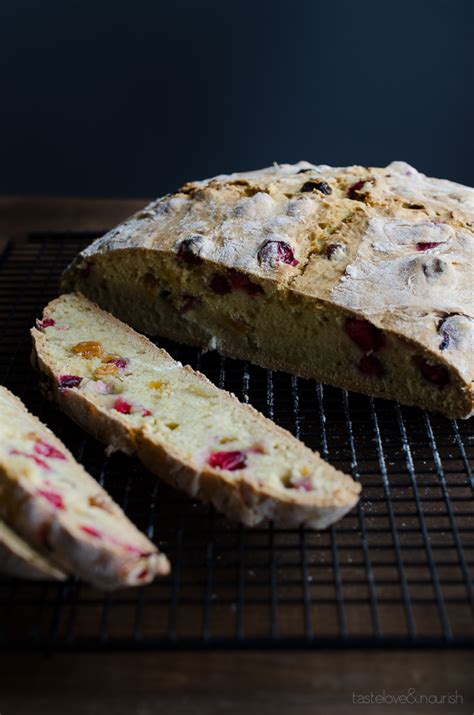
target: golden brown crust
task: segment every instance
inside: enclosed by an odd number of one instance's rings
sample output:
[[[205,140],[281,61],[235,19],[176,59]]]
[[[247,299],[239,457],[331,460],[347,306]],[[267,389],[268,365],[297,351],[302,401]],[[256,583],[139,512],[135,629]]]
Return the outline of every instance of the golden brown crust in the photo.
[[[65,274],[63,284],[67,290],[79,290],[140,330],[194,344],[216,347],[223,353],[347,388],[442,412],[450,417],[468,417],[474,408],[473,378],[474,318],[472,283],[472,245],[474,241],[474,189],[424,176],[401,161],[384,168],[316,166],[303,162],[188,184],[175,194],[160,199],[86,248]],[[357,361],[362,358],[338,340],[345,319],[368,320],[389,338],[387,348],[376,357],[376,368],[384,379],[369,379]],[[319,362],[299,353],[306,338],[312,340],[313,353],[322,347],[329,355]],[[274,344],[270,335],[292,321],[293,332],[285,336],[286,348]],[[322,313],[334,324],[331,336],[324,330],[311,331]],[[351,360],[332,374],[331,366],[346,350]],[[430,383],[433,365],[435,381],[444,369],[446,390]],[[397,359],[407,348],[411,363],[398,370]],[[295,318],[306,316],[298,332]]]

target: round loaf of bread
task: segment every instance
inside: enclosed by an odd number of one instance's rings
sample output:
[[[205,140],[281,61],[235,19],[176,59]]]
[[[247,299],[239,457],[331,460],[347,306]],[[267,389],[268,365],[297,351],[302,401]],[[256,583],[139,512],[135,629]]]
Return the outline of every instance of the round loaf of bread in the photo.
[[[140,331],[204,347],[217,348],[221,353],[337,386],[438,411],[450,417],[469,417],[473,408],[474,297],[472,260],[474,253],[474,190],[448,181],[428,178],[404,162],[394,162],[384,168],[317,166],[303,162],[189,183],[173,194],[157,200],[84,250],[64,274],[64,290],[79,291]]]

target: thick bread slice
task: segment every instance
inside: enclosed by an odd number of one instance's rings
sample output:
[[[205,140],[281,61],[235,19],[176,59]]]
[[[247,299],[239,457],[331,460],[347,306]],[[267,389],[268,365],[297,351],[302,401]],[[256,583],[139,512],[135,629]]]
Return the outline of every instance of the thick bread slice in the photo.
[[[191,183],[153,203],[87,247],[64,274],[63,290],[79,291],[139,331],[218,350],[223,354],[360,392],[434,410],[453,418],[469,416],[473,409],[474,293],[473,289],[474,189],[451,182],[429,178],[402,162],[395,162],[384,168],[316,166],[303,162],[239,174],[225,175]]]
[[[34,549],[23,539],[14,532],[4,521],[0,520],[0,573],[2,573],[26,579],[39,580],[64,580],[66,576],[54,563]]]
[[[165,556],[136,528],[102,488],[75,460],[59,439],[37,418],[29,413],[21,401],[6,389],[0,386],[0,517],[35,549],[55,562],[60,568],[102,588],[142,585],[152,580],[155,576],[168,573],[169,565]]]
[[[338,519],[356,504],[361,486],[328,464],[291,435],[233,396],[217,388],[201,374],[175,361],[164,351],[80,295],[62,295],[46,307],[43,318],[32,332],[34,348],[33,363],[49,378],[51,395],[63,410],[94,436],[113,447],[138,456],[148,468],[174,486],[197,498],[211,502],[228,516],[254,526],[266,517],[287,525],[305,524],[314,528],[324,528]]]

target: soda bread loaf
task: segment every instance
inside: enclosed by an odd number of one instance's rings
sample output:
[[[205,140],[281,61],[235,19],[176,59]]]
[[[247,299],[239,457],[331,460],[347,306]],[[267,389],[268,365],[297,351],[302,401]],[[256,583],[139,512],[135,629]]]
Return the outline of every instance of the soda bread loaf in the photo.
[[[210,502],[227,515],[248,525],[255,525],[267,517],[281,524],[305,524],[313,528],[324,528],[349,511],[358,501],[360,485],[328,464],[294,437],[233,396],[215,387],[206,377],[175,361],[164,351],[80,295],[66,294],[50,303],[32,333],[34,347],[33,362],[48,379],[50,394],[63,410],[90,433],[112,447],[137,456],[154,473],[191,496]]]
[[[194,182],[156,201],[84,250],[64,274],[63,289],[79,291],[139,330],[200,346],[216,348],[224,354],[356,391],[438,411],[450,417],[469,417],[473,408],[473,292],[474,190],[448,181],[428,178],[403,162],[395,162],[384,168],[316,166],[302,162]]]
[[[0,520],[0,573],[27,579],[64,580],[66,576],[54,563],[34,549],[22,538],[6,525],[4,521]]]
[[[102,488],[75,460],[59,439],[34,416],[29,413],[21,401],[5,388],[0,387],[0,517],[36,551],[65,571],[103,588],[139,585],[149,582],[157,575],[169,573],[169,565],[165,556],[136,528]]]

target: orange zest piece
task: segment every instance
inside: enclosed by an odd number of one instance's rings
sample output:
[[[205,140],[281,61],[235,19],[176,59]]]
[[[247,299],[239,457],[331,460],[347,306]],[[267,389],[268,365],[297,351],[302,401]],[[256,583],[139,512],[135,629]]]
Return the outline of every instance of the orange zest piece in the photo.
[[[95,369],[93,373],[94,378],[98,379],[106,376],[117,375],[119,372],[119,368],[115,364],[111,363],[107,363],[100,366]]]
[[[107,354],[102,358],[102,362],[107,363],[117,360],[121,359],[121,357],[120,355],[112,354]]]
[[[104,352],[101,342],[89,341],[85,341],[79,343],[72,348],[72,350],[74,353],[82,355],[86,359],[90,359],[94,357],[102,357]]]
[[[168,386],[168,383],[164,381],[160,380],[156,380],[149,383],[149,387],[155,390],[161,390]]]

